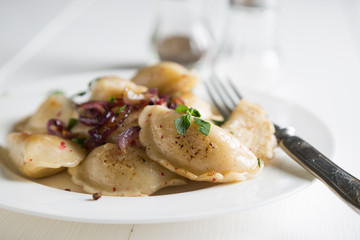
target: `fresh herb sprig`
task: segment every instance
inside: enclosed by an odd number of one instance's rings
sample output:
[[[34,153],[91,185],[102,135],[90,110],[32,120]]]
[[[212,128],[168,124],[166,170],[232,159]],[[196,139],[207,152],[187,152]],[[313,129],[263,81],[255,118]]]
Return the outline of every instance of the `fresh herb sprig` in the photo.
[[[122,113],[125,109],[126,107],[126,105],[122,105],[124,106],[120,107],[119,111],[118,109],[118,114]]]
[[[86,90],[73,95],[71,98],[80,97],[85,95],[89,93],[90,93],[94,86],[96,82],[100,80],[102,78],[96,78],[89,82],[88,87],[88,89]]]
[[[208,137],[210,130],[211,124],[201,119],[200,120],[201,115],[199,111],[191,107],[190,108],[184,105],[179,104],[175,110],[175,111],[186,114],[174,120],[175,126],[177,131],[180,135],[184,135],[186,131],[187,131],[191,124],[192,117],[194,117],[194,123],[198,125],[197,129],[203,134]]]
[[[108,101],[111,102],[115,102],[115,98],[116,97],[112,96],[110,97],[109,97]]]
[[[52,90],[54,91],[50,91],[48,94],[48,96],[59,95],[65,95],[64,91],[60,90]]]
[[[71,140],[76,143],[80,145],[81,148],[84,148],[85,147],[84,143],[85,145],[86,138],[82,138],[74,137],[76,138],[72,138]]]
[[[70,118],[70,119],[67,126],[68,130],[70,130],[75,126],[77,125],[78,121],[78,120],[74,118]]]

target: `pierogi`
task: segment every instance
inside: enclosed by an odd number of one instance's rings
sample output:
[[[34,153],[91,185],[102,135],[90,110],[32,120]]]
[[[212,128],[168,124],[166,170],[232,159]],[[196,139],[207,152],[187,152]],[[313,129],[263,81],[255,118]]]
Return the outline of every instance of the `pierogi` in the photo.
[[[187,184],[185,179],[169,171],[150,159],[143,150],[136,147],[129,146],[126,152],[121,152],[116,144],[107,143],[94,149],[81,164],[73,168],[69,168],[68,171],[72,177],[72,181],[78,185],[82,186],[86,192],[94,193],[97,192],[105,195],[134,197],[135,196],[145,196],[150,195],[160,189],[166,187]]]
[[[183,99],[185,105],[189,107],[192,107],[198,110],[201,114],[201,118],[207,120],[212,120],[221,121],[224,119],[223,118],[217,110],[218,109],[214,109],[211,105],[201,98],[195,95],[194,93],[190,92],[185,92],[180,95],[181,99]]]
[[[274,149],[277,143],[274,134],[274,126],[266,117],[264,110],[259,106],[242,99],[228,120],[220,127],[212,124],[213,120],[222,121],[223,117],[206,101],[195,95],[191,91],[198,81],[198,76],[177,63],[166,62],[140,69],[129,81],[119,77],[113,76],[99,78],[91,84],[88,90],[89,101],[80,103],[76,102],[79,98],[70,98],[60,94],[49,96],[32,115],[16,124],[13,132],[8,135],[7,142],[11,160],[19,171],[27,177],[36,178],[51,176],[67,168],[73,182],[92,194],[96,193],[104,195],[133,197],[150,195],[162,188],[195,183],[192,181],[204,181],[218,183],[238,182],[250,179],[258,175],[264,167],[264,161],[274,157]],[[185,131],[180,131],[176,122],[179,118],[188,120]],[[201,128],[200,124],[206,124],[208,132]],[[180,111],[177,107],[182,107],[186,111]]]
[[[274,150],[277,145],[276,139],[274,135],[275,131],[274,126],[267,118],[265,112],[261,107],[246,100],[241,100],[228,119],[222,127],[227,130],[237,138],[245,145],[258,157],[263,160],[269,160],[273,158],[274,154]]]
[[[170,62],[164,62],[158,64],[140,69],[131,80],[133,82],[137,84],[146,86],[149,88],[157,88],[160,94],[168,94],[172,95],[181,92],[189,92],[196,84],[199,80],[196,73],[187,69],[183,66],[176,63]]]
[[[257,157],[245,146],[233,136],[223,129],[212,124],[209,136],[205,136],[199,132],[193,123],[184,135],[179,135],[174,126],[174,120],[181,116],[181,114],[173,110],[160,106],[147,106],[140,115],[139,120],[139,124],[141,128],[140,135],[140,141],[144,146],[149,157],[171,171],[188,178],[192,180],[200,181],[219,182],[229,182],[242,181],[250,178],[259,173],[263,166],[258,161]]]
[[[135,93],[140,93],[148,91],[147,87],[139,85],[119,77],[114,76],[110,76],[108,77],[102,77],[96,80],[94,86],[92,90],[90,99],[99,100],[107,100],[111,97],[121,97],[123,93],[126,89],[130,90]]]
[[[70,118],[77,118],[78,116],[74,102],[69,98],[66,97],[62,94],[53,94],[46,99],[31,116],[22,121],[18,124],[15,125],[15,131],[23,131],[37,133],[47,133],[47,124],[50,119],[55,118],[65,122],[68,122]]]
[[[15,132],[8,135],[7,141],[9,148],[9,152],[15,166],[20,172],[26,176],[34,178],[39,178],[49,176],[64,170],[67,167],[73,167],[77,165],[86,157],[87,151],[71,140],[67,140],[57,136],[46,134],[31,134]]]

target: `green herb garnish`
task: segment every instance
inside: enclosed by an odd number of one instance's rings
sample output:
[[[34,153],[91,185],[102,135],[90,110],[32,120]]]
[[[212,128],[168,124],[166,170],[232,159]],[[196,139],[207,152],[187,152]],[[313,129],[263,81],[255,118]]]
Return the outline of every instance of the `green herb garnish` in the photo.
[[[212,121],[213,121],[215,125],[220,126],[224,124],[225,123],[225,119],[224,121],[220,121],[212,119]]]
[[[87,93],[91,92],[92,89],[95,83],[96,82],[102,78],[97,78],[89,82],[88,87],[88,89],[86,90],[73,95],[71,98],[73,98],[86,95]]]
[[[67,125],[68,130],[71,130],[78,122],[78,120],[74,118],[71,118],[68,123],[68,127]]]
[[[189,115],[185,115],[181,117],[174,120],[175,126],[177,131],[180,135],[184,135],[187,130],[190,126],[191,124],[191,120]]]
[[[192,117],[194,117],[194,123],[198,125],[198,128],[197,128],[200,132],[206,136],[208,136],[210,131],[211,124],[199,118],[201,115],[198,110],[197,110],[193,108],[188,108],[187,106],[179,104],[175,110],[175,111],[186,114],[174,120],[175,126],[177,131],[180,135],[184,135],[186,131],[187,131],[191,124]]]
[[[126,105],[124,105],[119,109],[118,114],[122,113],[126,107]]]
[[[84,144],[86,140],[86,138],[80,138],[74,137],[76,138],[72,138],[72,141],[80,145],[81,148],[84,148]]]
[[[259,158],[257,158],[259,169],[261,167],[261,163]]]
[[[50,92],[49,91],[48,96],[57,95],[64,95],[64,92],[61,90],[55,90]]]
[[[187,106],[179,104],[175,110],[176,111],[182,113],[186,113],[189,109]]]
[[[115,97],[111,96],[112,97],[109,97],[108,101],[110,102],[114,102],[115,101]]]
[[[206,136],[208,136],[210,131],[211,124],[210,123],[203,120],[199,118],[194,118],[194,122],[198,125],[197,129],[203,134]]]
[[[88,87],[89,90],[92,90],[92,88],[96,82],[102,78],[103,77],[98,77],[100,78],[93,79],[93,80],[89,82]]]

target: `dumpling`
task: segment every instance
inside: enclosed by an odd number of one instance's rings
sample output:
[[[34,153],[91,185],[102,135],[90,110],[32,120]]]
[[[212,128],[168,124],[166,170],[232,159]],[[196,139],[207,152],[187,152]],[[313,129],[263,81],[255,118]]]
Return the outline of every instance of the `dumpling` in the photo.
[[[72,177],[72,181],[76,184],[82,186],[85,191],[91,193],[97,192],[106,195],[135,197],[136,196],[145,196],[150,195],[160,189],[166,187],[187,184],[185,179],[169,171],[150,159],[146,154],[144,150],[131,146],[127,147],[126,152],[120,151],[116,144],[107,143],[94,149],[83,162],[74,168],[69,168],[68,171]]]
[[[183,115],[161,106],[147,106],[142,112],[139,117],[139,124],[141,128],[140,135],[140,142],[145,146],[147,155],[152,159],[168,169],[192,180],[200,181],[219,182],[229,182],[242,181],[252,177],[258,173],[263,167],[254,154],[238,140],[225,130],[211,124],[210,136],[205,136],[197,130],[197,126],[193,123],[183,136],[178,134],[173,121]]]
[[[35,133],[47,133],[47,123],[49,119],[54,118],[64,121],[67,124],[70,118],[77,118],[78,114],[75,105],[70,98],[68,98],[61,94],[55,94],[48,97],[40,106],[35,112],[35,113],[15,126],[15,131],[25,131]]]
[[[149,88],[157,88],[160,94],[174,94],[178,92],[187,92],[191,90],[195,86],[199,79],[197,75],[193,72],[188,70],[184,67],[176,63],[170,62],[163,62],[156,65],[151,66],[140,69],[136,74],[136,75],[130,80],[137,84],[143,85]]]
[[[230,116],[228,120],[222,127],[227,130],[237,138],[245,145],[258,157],[263,160],[268,160],[274,157],[274,150],[277,145],[276,137],[274,135],[275,131],[274,126],[267,118],[264,110],[259,106],[255,104],[249,102],[242,99]]]
[[[220,121],[224,119],[223,118],[216,109],[213,109],[211,105],[201,98],[197,96],[191,92],[182,93],[179,97],[184,101],[184,105],[195,108],[196,109],[201,113],[201,118],[207,120],[216,120]]]
[[[132,127],[139,126],[138,122],[138,118],[142,109],[139,110],[133,111],[129,114],[129,115],[119,127],[106,139],[106,142],[111,143],[117,143],[118,137],[122,132]]]
[[[110,97],[122,97],[123,91],[126,89],[130,90],[135,93],[139,93],[146,92],[148,89],[144,86],[137,85],[130,81],[114,76],[111,76],[107,77],[103,77],[97,80],[91,94],[91,99],[94,100],[109,100]]]
[[[44,134],[11,133],[7,137],[7,143],[9,147],[10,157],[16,168],[23,174],[28,177],[37,178],[49,176],[64,170],[64,167],[73,167],[79,164],[86,156],[87,152],[78,145],[70,140],[67,140],[56,136]]]

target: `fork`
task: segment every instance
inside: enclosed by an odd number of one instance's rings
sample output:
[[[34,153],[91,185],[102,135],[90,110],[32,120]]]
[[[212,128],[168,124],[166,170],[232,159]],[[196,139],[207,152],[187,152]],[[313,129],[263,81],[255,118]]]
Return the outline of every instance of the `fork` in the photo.
[[[304,140],[299,137],[295,136],[295,129],[291,127],[283,128],[275,124],[274,123],[276,137],[279,145],[286,153],[314,176],[323,182],[358,213],[360,213],[360,181],[349,173],[342,169]],[[227,119],[242,97],[238,90],[230,79],[225,79],[222,81],[218,76],[214,75],[210,79],[204,83],[209,96],[216,107],[226,120]]]

